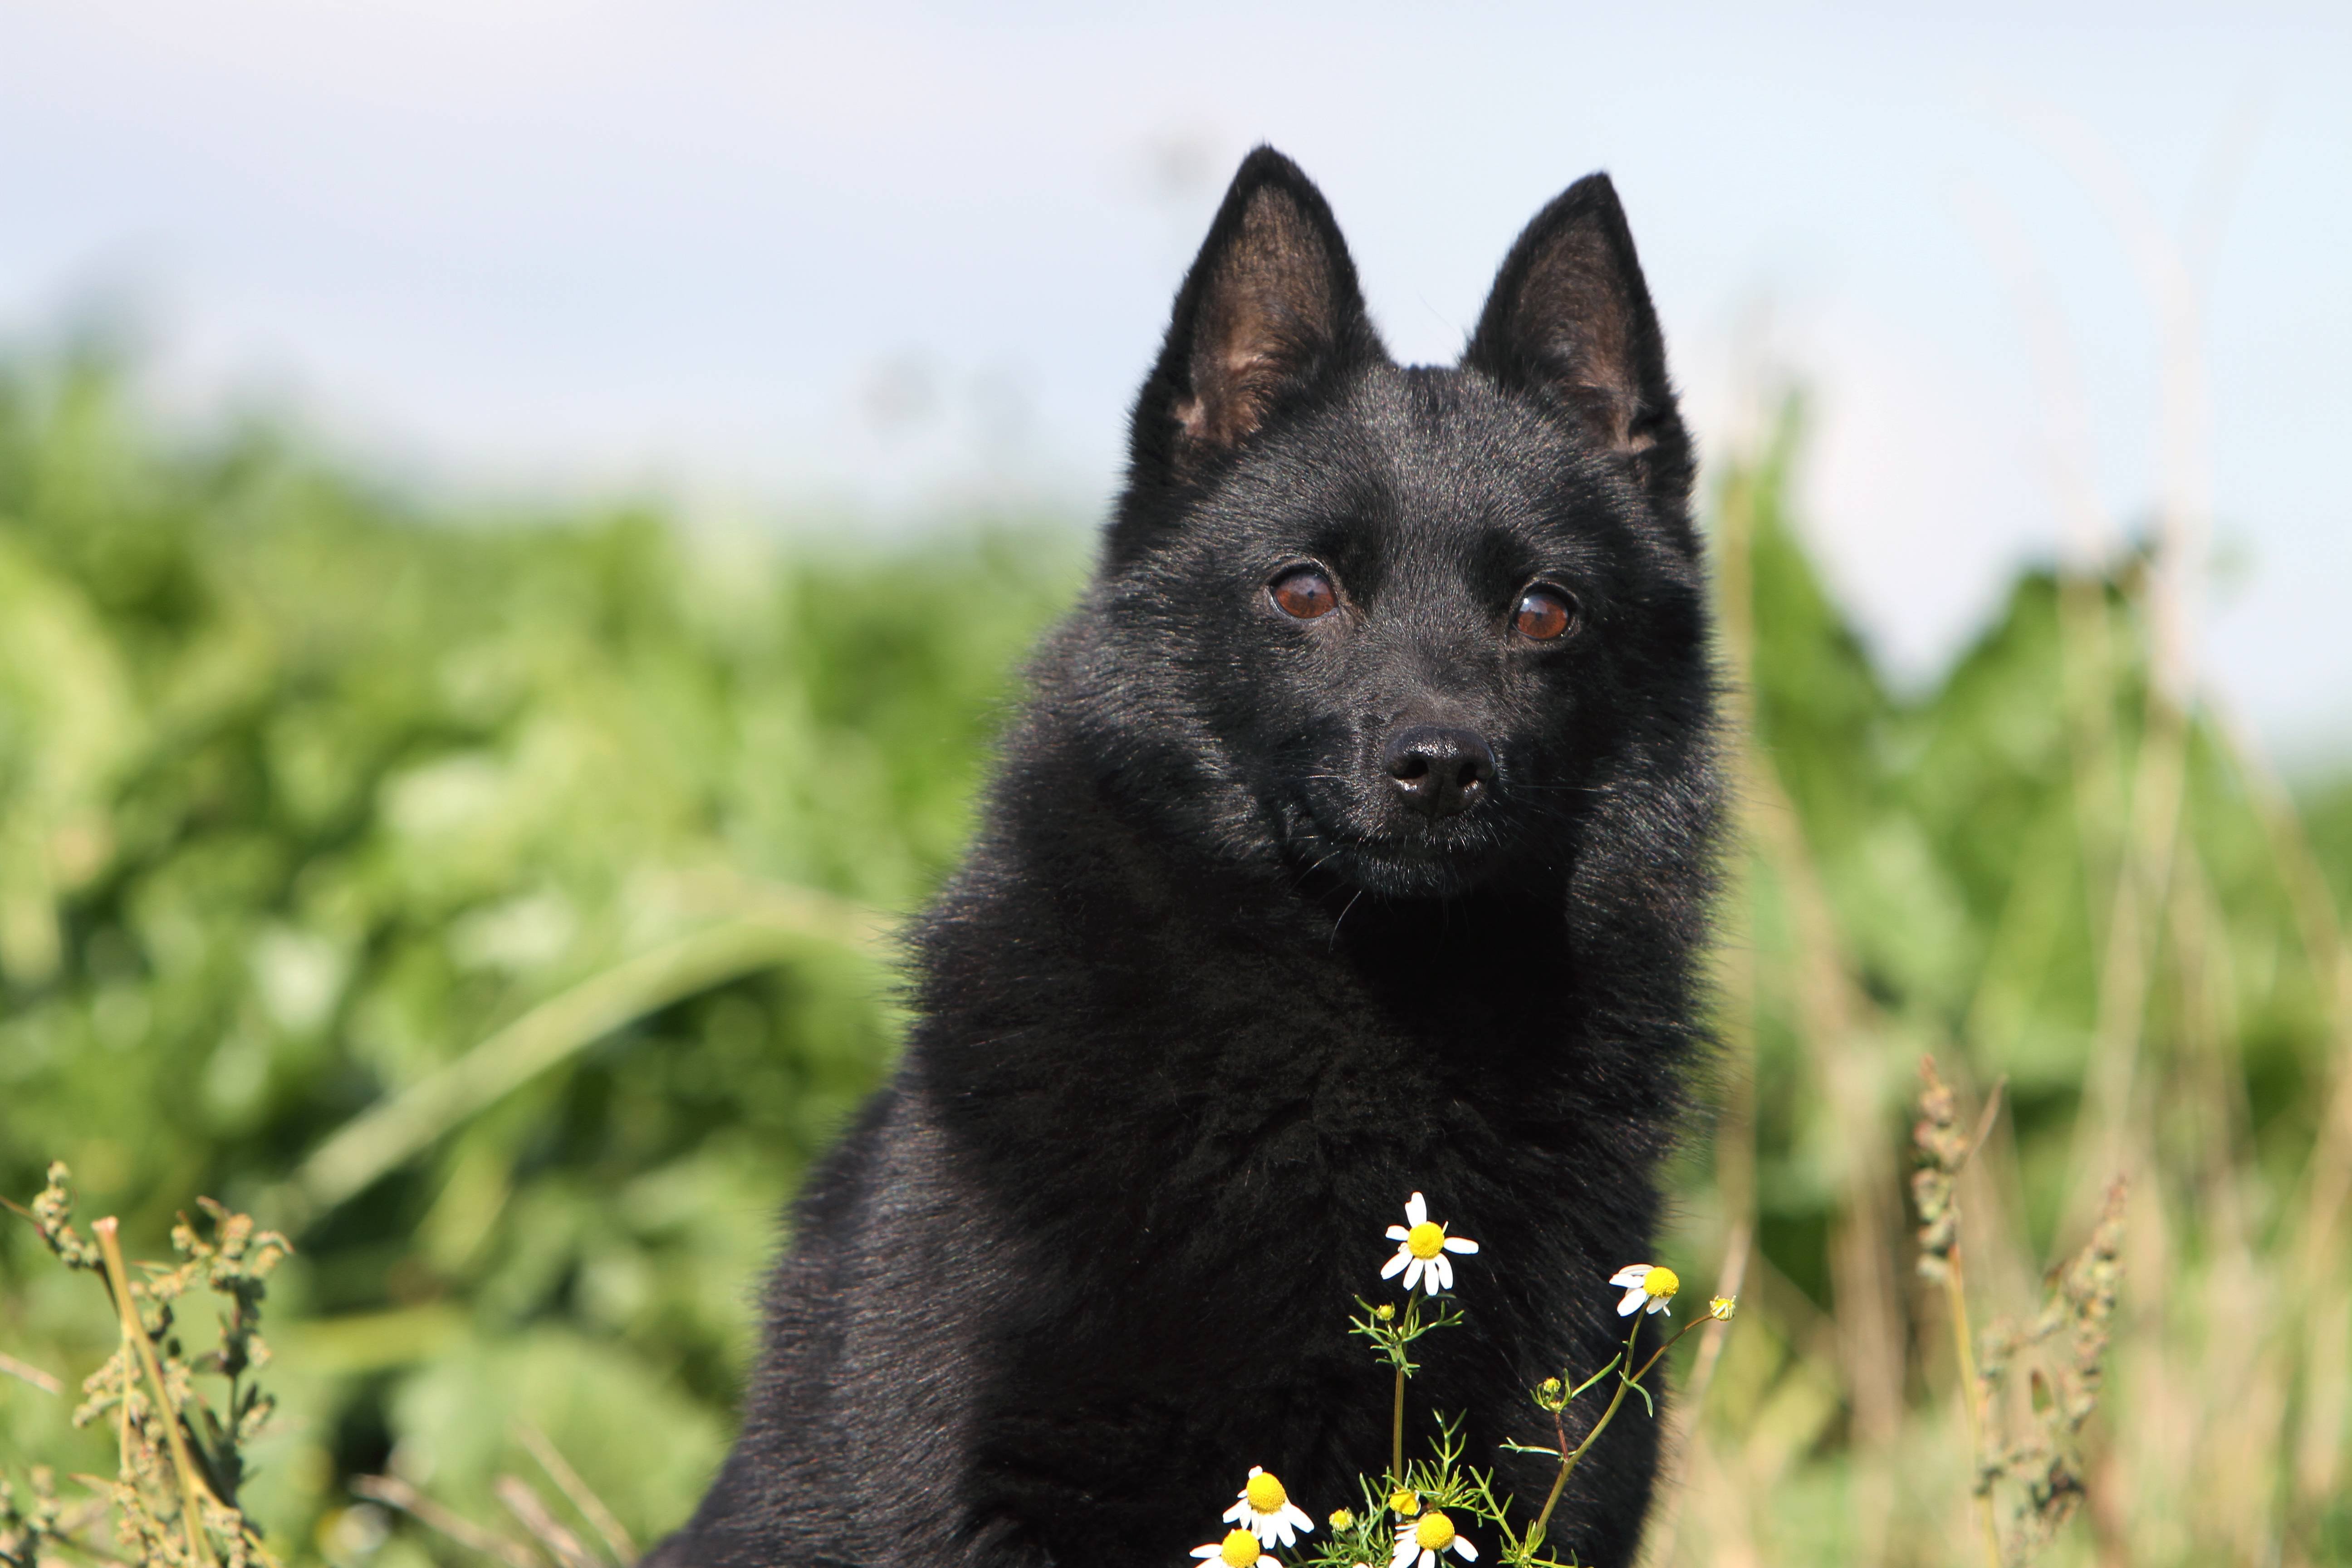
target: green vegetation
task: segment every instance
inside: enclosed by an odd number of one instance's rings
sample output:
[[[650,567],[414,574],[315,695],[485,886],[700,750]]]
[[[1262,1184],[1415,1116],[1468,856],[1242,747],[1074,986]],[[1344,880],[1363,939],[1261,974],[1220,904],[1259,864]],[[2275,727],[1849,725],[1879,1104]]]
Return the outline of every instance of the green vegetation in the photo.
[[[494,1514],[488,1486],[515,1416],[535,1420],[641,1537],[682,1518],[721,1450],[752,1332],[751,1300],[793,1182],[885,1068],[897,1026],[874,918],[913,909],[954,861],[1019,656],[1078,580],[1082,546],[1062,533],[972,532],[884,555],[681,539],[645,514],[549,519],[421,517],[257,436],[175,454],[131,419],[115,378],[84,363],[0,384],[0,1194],[28,1201],[52,1157],[72,1165],[87,1216],[118,1212],[131,1257],[163,1256],[173,1213],[204,1192],[295,1236],[271,1285],[278,1435],[257,1446],[249,1506],[278,1539],[308,1543],[353,1474],[396,1464],[465,1510]],[[473,1112],[425,1119],[414,1152],[361,1191],[330,1169],[336,1203],[312,1202],[304,1159],[355,1117],[585,988],[593,1004],[536,1037],[561,1061]],[[75,1383],[113,1348],[113,1324],[22,1224],[0,1225],[0,1351]],[[111,1443],[66,1425],[72,1404],[0,1375],[0,1464],[112,1474]]]
[[[495,1483],[560,1455],[640,1542],[681,1519],[722,1449],[753,1332],[752,1294],[793,1181],[886,1067],[896,1036],[887,931],[954,863],[1021,653],[1080,582],[1086,545],[1071,531],[982,528],[860,548],[693,534],[642,511],[547,517],[425,514],[258,431],[180,449],[137,418],[105,365],[72,361],[0,375],[0,1194],[30,1201],[54,1158],[71,1164],[83,1218],[116,1214],[131,1259],[168,1257],[174,1215],[203,1193],[291,1237],[268,1284],[274,1421],[249,1447],[238,1500],[280,1563],[468,1561],[445,1540],[355,1505],[352,1479],[378,1473],[514,1536]],[[2335,913],[2352,892],[2352,788],[2315,795],[2300,819],[2225,730],[2148,694],[2143,560],[2098,581],[2023,578],[1997,623],[1932,692],[1894,694],[1821,591],[1782,511],[1794,427],[1725,477],[1715,510],[1730,668],[1744,675],[1743,848],[1723,909],[1721,1110],[1689,1158],[1670,1262],[1695,1297],[1740,1295],[1739,1332],[1694,1335],[1677,1358],[1676,1476],[1653,1548],[1672,1562],[1983,1562],[1947,1286],[1916,1277],[1904,1150],[1920,1057],[1940,1063],[1962,1129],[2005,1077],[1989,1139],[1938,1194],[1964,1215],[1965,1300],[2008,1365],[2001,1431],[2030,1430],[2042,1268],[2084,1245],[2111,1175],[2131,1179],[2098,1413],[2064,1436],[2085,1494],[2053,1560],[2352,1562],[2352,1318],[2344,1191],[2352,1175],[2352,982]],[[76,1385],[117,1352],[121,1326],[29,1225],[5,1220],[0,1254],[0,1471],[29,1517],[41,1462],[68,1517],[116,1468],[119,1432],[70,1426]]]

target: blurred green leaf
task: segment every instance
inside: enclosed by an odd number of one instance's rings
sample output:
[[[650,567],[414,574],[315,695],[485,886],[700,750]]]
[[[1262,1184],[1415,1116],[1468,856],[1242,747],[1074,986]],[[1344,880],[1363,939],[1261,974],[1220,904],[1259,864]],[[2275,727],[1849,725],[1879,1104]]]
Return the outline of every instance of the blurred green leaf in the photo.
[[[1017,692],[1017,661],[1080,580],[1083,542],[1051,526],[964,526],[862,545],[707,536],[641,510],[526,515],[417,510],[262,431],[175,446],[144,425],[105,363],[74,360],[0,367],[0,1193],[29,1194],[51,1156],[72,1161],[93,1214],[119,1210],[133,1252],[160,1253],[172,1211],[200,1191],[303,1226],[273,1295],[286,1424],[260,1454],[254,1509],[300,1557],[348,1523],[345,1478],[389,1467],[482,1519],[498,1469],[526,1466],[510,1423],[533,1421],[641,1537],[682,1518],[722,1451],[753,1337],[752,1293],[798,1176],[887,1070],[899,1031],[885,932],[938,886],[966,842],[989,746]],[[1789,1561],[1830,1560],[1850,1511],[1830,1267],[1842,1173],[1860,1138],[1896,1140],[1919,1051],[2011,1083],[2015,1189],[2037,1253],[2048,1249],[2096,1006],[2114,834],[2145,708],[2137,560],[2091,584],[2027,573],[1977,644],[1929,690],[1893,690],[1811,569],[1787,500],[1795,426],[1752,469],[1753,709],[1761,763],[1793,810],[1804,862],[1744,861],[1741,961],[1750,966],[1761,1310],[1744,1316],[1717,1394],[1754,1423],[1748,1462],[1780,1508]],[[2327,992],[2237,758],[2200,721],[2189,748],[2180,907],[2159,943],[2139,1081],[2167,1158],[2166,1234],[2180,1258],[2272,1247],[2306,1172],[2329,1078]],[[16,1228],[0,1225],[0,1350],[72,1380],[105,1353],[106,1327]],[[1807,1025],[1800,876],[1826,905],[1866,1016],[1843,1041],[1884,1125],[1838,1125]],[[67,1401],[0,1379],[0,1457],[109,1470],[104,1434],[69,1430]],[[2309,838],[2339,901],[2352,899],[2352,785],[2308,792]],[[2087,614],[2106,661],[2085,678],[2066,615]],[[1721,1213],[1696,1167],[1685,1210]],[[423,1561],[397,1538],[376,1562]]]

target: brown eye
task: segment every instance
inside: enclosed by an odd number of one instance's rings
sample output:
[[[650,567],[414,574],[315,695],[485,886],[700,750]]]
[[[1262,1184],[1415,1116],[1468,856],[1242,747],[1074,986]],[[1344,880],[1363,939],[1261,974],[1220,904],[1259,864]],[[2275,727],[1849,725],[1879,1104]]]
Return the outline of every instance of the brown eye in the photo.
[[[1336,591],[1328,577],[1321,571],[1311,567],[1299,567],[1284,574],[1270,584],[1269,593],[1277,607],[1297,619],[1315,619],[1328,614],[1337,608]]]
[[[1576,606],[1574,599],[1557,588],[1545,585],[1528,589],[1517,603],[1514,616],[1514,626],[1522,635],[1535,641],[1557,640],[1571,629],[1576,622]]]

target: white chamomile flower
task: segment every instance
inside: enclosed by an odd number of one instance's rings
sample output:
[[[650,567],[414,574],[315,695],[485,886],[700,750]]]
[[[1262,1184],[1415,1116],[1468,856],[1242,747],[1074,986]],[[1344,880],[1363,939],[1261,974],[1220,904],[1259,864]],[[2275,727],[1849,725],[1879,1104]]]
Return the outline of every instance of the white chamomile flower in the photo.
[[[1190,1554],[1193,1559],[1219,1564],[1223,1568],[1253,1568],[1260,1563],[1275,1563],[1277,1560],[1264,1552],[1258,1537],[1247,1529],[1234,1529],[1220,1541],[1192,1549]]]
[[[1477,1552],[1470,1542],[1456,1531],[1447,1513],[1433,1508],[1421,1514],[1418,1519],[1399,1524],[1391,1568],[1434,1568],[1440,1552],[1450,1547],[1464,1562],[1475,1562]]]
[[[1479,1245],[1471,1238],[1447,1236],[1444,1226],[1430,1221],[1423,1194],[1414,1191],[1404,1205],[1408,1225],[1388,1226],[1386,1236],[1400,1244],[1398,1251],[1381,1270],[1381,1279],[1389,1279],[1403,1272],[1403,1288],[1409,1292],[1424,1281],[1427,1293],[1433,1295],[1454,1285],[1453,1267],[1444,1254],[1471,1255],[1479,1252]]]
[[[1253,1532],[1265,1547],[1294,1545],[1297,1532],[1312,1531],[1311,1519],[1289,1500],[1286,1489],[1276,1476],[1253,1466],[1236,1503],[1226,1510],[1222,1518]]]
[[[1680,1287],[1679,1277],[1669,1268],[1647,1264],[1633,1264],[1621,1269],[1609,1279],[1611,1285],[1625,1289],[1626,1292],[1617,1310],[1618,1316],[1628,1316],[1646,1307],[1647,1312],[1655,1313],[1668,1310],[1668,1303]]]

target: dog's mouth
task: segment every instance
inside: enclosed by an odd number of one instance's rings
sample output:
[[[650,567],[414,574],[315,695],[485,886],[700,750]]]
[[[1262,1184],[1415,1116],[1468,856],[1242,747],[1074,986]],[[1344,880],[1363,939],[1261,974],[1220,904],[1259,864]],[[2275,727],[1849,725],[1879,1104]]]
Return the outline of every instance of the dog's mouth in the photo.
[[[1412,864],[1438,864],[1458,859],[1466,854],[1474,856],[1486,847],[1486,837],[1459,832],[1448,834],[1370,832],[1318,823],[1318,837],[1326,846],[1380,859]]]
[[[1374,837],[1351,839],[1326,839],[1309,862],[1313,868],[1364,891],[1392,899],[1450,899],[1466,894],[1492,879],[1506,859],[1501,848],[1494,845],[1442,845],[1403,837]]]
[[[1304,866],[1380,895],[1405,898],[1454,897],[1487,879],[1507,859],[1508,847],[1500,816],[1492,805],[1478,812],[1432,822],[1365,822],[1356,802],[1329,794],[1319,799],[1303,788],[1286,825],[1292,854]]]

